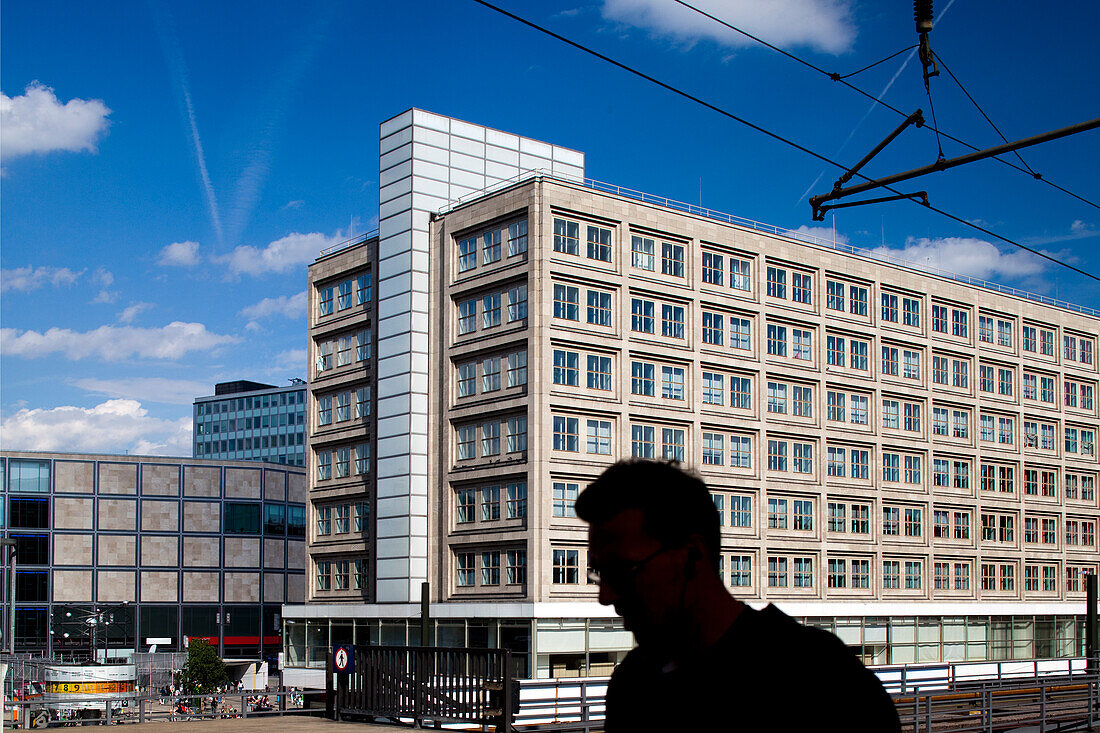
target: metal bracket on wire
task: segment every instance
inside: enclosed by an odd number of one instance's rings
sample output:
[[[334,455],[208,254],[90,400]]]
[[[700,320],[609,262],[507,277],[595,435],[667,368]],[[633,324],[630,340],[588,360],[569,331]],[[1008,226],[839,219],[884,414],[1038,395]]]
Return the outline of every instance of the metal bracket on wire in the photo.
[[[813,221],[823,221],[825,213],[831,210],[892,201],[910,199],[916,200],[926,206],[930,205],[926,191],[919,191],[917,192],[869,199],[829,205],[814,204],[813,209]]]

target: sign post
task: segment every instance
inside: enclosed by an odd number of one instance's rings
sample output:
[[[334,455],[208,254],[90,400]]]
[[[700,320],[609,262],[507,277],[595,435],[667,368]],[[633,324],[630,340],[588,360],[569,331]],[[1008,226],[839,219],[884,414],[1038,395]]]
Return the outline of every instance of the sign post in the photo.
[[[333,691],[332,716],[333,720],[340,720],[340,698],[346,694],[348,686],[348,677],[354,670],[354,645],[338,645],[334,647],[331,659],[331,670],[336,673],[335,687]]]

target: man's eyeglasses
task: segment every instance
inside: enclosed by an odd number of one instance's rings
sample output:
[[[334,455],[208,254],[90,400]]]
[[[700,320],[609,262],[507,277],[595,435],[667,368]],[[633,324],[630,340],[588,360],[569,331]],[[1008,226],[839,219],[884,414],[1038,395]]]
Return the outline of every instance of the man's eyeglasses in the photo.
[[[661,547],[641,560],[626,566],[609,566],[600,568],[594,567],[589,569],[587,573],[587,579],[592,583],[599,585],[605,585],[618,589],[623,589],[633,584],[636,577],[653,558],[670,548]]]

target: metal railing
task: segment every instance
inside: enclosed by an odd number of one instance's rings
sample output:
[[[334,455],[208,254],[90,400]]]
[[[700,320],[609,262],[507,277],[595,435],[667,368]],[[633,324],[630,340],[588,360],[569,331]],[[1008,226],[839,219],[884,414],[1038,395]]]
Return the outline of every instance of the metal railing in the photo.
[[[798,241],[877,261],[884,262],[909,270],[937,276],[1011,296],[1096,317],[1100,315],[1100,310],[967,275],[957,273],[928,264],[902,258],[884,251],[874,250],[746,218],[589,178],[581,179],[555,174],[545,169],[533,169],[462,196],[438,211],[444,213],[473,200],[506,188],[525,180],[536,178],[547,178],[673,210],[722,222],[728,224]]]
[[[1083,657],[971,662],[954,662],[908,665],[890,665],[870,667],[890,694],[953,690],[979,683],[1007,682],[1023,679],[1037,679],[1050,676],[1071,676],[1086,673],[1087,660]]]
[[[365,233],[353,237],[321,250],[318,255],[318,259],[351,247],[378,236],[379,230],[376,228]]]

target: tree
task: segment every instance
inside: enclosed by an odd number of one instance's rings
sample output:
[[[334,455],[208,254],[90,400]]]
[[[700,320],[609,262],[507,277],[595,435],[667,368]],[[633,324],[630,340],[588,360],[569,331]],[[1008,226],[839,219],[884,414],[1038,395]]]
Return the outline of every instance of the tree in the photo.
[[[202,639],[191,639],[188,648],[188,660],[179,674],[179,680],[185,694],[205,694],[227,681],[228,677],[224,661],[218,656],[214,647],[208,642]]]

